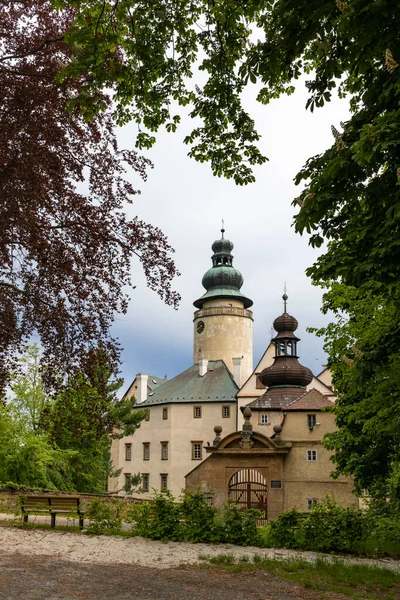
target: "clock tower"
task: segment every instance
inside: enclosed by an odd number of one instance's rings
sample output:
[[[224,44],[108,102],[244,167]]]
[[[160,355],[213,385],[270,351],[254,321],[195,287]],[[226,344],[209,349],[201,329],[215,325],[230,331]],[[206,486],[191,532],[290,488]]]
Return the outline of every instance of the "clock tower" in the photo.
[[[194,304],[197,309],[194,314],[194,362],[198,363],[201,359],[212,360],[223,360],[234,376],[236,382],[240,387],[253,372],[253,312],[247,309],[254,303],[240,292],[243,282],[243,277],[239,271],[233,267],[233,243],[224,237],[225,230],[221,229],[222,237],[214,242],[212,246],[212,267],[203,275],[202,284],[206,291]]]

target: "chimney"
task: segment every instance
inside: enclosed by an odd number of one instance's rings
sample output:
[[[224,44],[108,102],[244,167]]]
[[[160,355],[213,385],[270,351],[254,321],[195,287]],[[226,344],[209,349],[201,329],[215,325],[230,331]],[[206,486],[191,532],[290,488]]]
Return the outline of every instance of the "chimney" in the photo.
[[[200,359],[199,362],[199,374],[202,378],[207,372],[208,364],[208,360],[206,359]]]
[[[147,399],[147,389],[148,375],[139,373],[136,377],[137,381],[137,392],[136,403],[139,404],[143,402]]]
[[[243,357],[244,356],[240,357],[232,358],[233,366],[234,368],[233,373],[233,377],[235,382],[238,386],[240,389],[241,385],[241,365]]]

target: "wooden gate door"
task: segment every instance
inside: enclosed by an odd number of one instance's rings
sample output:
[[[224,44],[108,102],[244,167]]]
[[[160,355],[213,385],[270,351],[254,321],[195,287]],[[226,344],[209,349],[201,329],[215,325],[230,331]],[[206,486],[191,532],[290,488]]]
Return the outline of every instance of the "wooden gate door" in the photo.
[[[260,472],[255,469],[246,468],[236,472],[229,480],[228,498],[230,503],[239,505],[239,509],[251,508],[255,508],[263,512],[264,516],[259,523],[261,525],[265,524],[267,517],[267,493],[268,489],[266,480]]]

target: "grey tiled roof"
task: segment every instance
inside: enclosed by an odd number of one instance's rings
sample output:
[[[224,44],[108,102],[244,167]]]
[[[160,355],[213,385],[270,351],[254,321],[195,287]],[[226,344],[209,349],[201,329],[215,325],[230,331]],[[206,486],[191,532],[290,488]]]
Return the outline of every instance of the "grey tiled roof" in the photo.
[[[150,406],[157,404],[205,402],[230,402],[234,401],[238,388],[225,364],[221,359],[216,361],[209,361],[207,373],[202,378],[199,374],[199,366],[195,364],[175,377],[156,387],[144,402],[136,405],[139,408]]]
[[[148,375],[147,385],[150,389],[152,391],[157,387],[162,384],[166,382],[168,380],[165,378],[158,377],[156,376]]]
[[[148,375],[147,386],[149,389],[150,387],[150,393],[157,387],[167,381],[167,379],[156,376]],[[130,391],[136,379],[136,376],[135,379],[130,384],[124,393],[122,397],[125,398]],[[133,395],[136,396],[136,394],[133,390]]]

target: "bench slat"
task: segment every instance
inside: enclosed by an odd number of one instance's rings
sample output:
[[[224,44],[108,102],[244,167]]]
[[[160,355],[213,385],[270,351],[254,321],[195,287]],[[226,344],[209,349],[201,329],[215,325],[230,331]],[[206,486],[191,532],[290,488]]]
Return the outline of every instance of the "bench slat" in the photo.
[[[46,509],[50,507],[49,503],[47,502],[39,501],[41,502],[29,500],[23,502],[23,507],[26,508],[32,509],[37,508],[38,510],[42,509]]]

